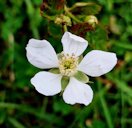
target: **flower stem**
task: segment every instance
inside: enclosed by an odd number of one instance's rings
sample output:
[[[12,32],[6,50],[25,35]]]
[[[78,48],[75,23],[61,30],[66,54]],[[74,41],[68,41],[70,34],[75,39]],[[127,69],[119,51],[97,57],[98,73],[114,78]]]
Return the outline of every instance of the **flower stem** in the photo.
[[[40,12],[42,17],[47,18],[49,20],[54,21],[55,19],[55,17],[44,14],[46,13]]]
[[[64,32],[68,31],[67,26],[68,25],[63,25]]]
[[[72,19],[78,23],[82,22],[74,16],[65,5],[64,8],[64,9],[67,15],[72,18]]]

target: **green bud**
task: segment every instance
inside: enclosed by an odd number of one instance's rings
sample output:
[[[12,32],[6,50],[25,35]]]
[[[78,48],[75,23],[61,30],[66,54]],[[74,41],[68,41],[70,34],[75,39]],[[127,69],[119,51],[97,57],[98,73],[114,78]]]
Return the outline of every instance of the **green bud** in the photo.
[[[56,24],[60,25],[61,24],[69,26],[71,26],[71,21],[70,17],[66,16],[62,14],[62,15],[56,17],[55,22]]]
[[[90,15],[86,17],[85,20],[87,22],[91,25],[92,25],[93,29],[98,23],[98,19],[93,15]]]
[[[80,71],[78,71],[74,76],[76,79],[84,83],[88,83],[89,81],[89,77],[87,75]]]

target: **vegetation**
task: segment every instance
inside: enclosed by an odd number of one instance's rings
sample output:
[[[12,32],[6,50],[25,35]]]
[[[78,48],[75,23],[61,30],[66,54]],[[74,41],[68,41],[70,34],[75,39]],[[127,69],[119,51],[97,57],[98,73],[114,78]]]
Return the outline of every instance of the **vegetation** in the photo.
[[[95,0],[91,1],[87,0],[80,0],[80,2],[90,2],[84,6],[77,5],[78,0],[67,0],[66,4],[64,0],[49,0],[47,3],[46,0],[1,0],[0,3],[0,127],[3,128],[107,128],[132,128],[132,89],[131,85],[132,75],[132,47],[131,43],[132,37],[132,0]],[[44,96],[38,93],[31,84],[30,79],[40,70],[33,66],[27,61],[25,48],[30,38],[45,39],[49,41],[58,53],[62,51],[61,38],[66,29],[73,33],[83,37],[88,40],[89,44],[85,54],[92,49],[98,49],[117,53],[118,63],[114,69],[109,73],[103,76],[96,78],[90,78],[90,80],[94,82],[89,84],[94,91],[94,98],[92,103],[88,106],[81,105],[77,104],[72,106],[65,103],[62,98],[58,95],[51,97]],[[71,20],[61,25],[56,23],[55,20],[58,15],[62,17],[61,13],[67,15]],[[95,15],[98,19],[98,23],[94,27],[87,23],[86,18],[89,15]]]

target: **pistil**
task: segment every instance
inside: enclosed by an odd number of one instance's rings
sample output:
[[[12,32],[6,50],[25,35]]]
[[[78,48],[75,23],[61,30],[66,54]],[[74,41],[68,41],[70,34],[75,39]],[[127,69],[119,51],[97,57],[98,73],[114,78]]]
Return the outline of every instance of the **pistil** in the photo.
[[[72,76],[76,73],[78,64],[78,57],[76,57],[73,53],[72,55],[66,54],[66,55],[63,53],[62,53],[60,58],[59,59],[59,65],[60,73],[64,76]]]

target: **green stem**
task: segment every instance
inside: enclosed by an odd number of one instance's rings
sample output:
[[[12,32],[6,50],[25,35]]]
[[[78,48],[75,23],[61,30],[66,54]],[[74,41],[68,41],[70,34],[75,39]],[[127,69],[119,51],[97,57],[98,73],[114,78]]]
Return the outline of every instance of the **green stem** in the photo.
[[[49,20],[54,21],[55,19],[55,17],[46,15],[46,14],[42,12],[42,14],[41,12],[42,17],[47,18]]]
[[[112,120],[108,106],[106,102],[103,94],[99,93],[99,97],[101,102],[104,113],[108,127],[109,128],[114,128],[113,123],[112,125]],[[102,83],[98,82],[98,89],[101,90],[102,88],[101,89],[101,84]]]
[[[67,27],[68,26],[64,25],[63,24],[64,32],[68,31]]]
[[[124,99],[122,90],[120,90],[121,92],[121,128],[124,128],[124,121],[123,123],[124,115]]]
[[[64,8],[64,9],[67,15],[72,18],[72,19],[78,23],[82,22],[74,16],[65,5]]]

